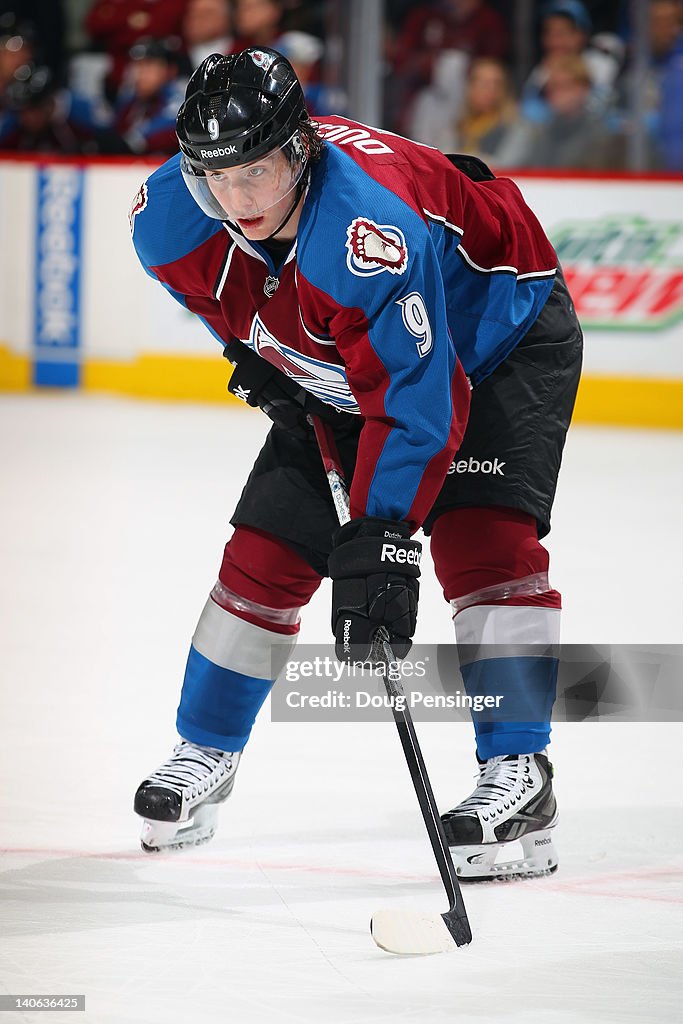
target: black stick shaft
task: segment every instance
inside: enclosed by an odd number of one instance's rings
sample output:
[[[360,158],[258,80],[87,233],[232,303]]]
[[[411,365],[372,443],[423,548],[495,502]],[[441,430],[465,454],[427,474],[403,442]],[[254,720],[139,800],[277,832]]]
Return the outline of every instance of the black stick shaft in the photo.
[[[376,641],[373,659],[388,666],[383,676],[393,715],[422,815],[449,903],[449,910],[454,911],[457,917],[467,921],[466,911],[459,884],[422,753],[406,698],[401,683],[392,649],[388,641],[380,633]]]
[[[449,902],[449,913],[444,918],[458,945],[471,941],[471,933],[463,898],[421,750],[401,683],[396,661],[386,632],[382,627],[376,634],[371,657],[374,662],[381,662],[385,667],[383,677],[394,719],[430,842]],[[340,523],[342,526],[350,518],[347,490],[331,427],[316,417],[310,417],[315,433]],[[340,487],[346,500],[340,500]]]

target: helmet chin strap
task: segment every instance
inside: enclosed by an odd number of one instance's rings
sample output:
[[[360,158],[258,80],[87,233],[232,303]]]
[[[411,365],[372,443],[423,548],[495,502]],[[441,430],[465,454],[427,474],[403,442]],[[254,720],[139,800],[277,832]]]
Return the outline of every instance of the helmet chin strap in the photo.
[[[281,232],[290,220],[294,213],[303,195],[307,178],[305,173],[297,184],[293,204],[283,220],[274,232],[273,232],[264,240],[268,241],[274,239],[277,234]]]

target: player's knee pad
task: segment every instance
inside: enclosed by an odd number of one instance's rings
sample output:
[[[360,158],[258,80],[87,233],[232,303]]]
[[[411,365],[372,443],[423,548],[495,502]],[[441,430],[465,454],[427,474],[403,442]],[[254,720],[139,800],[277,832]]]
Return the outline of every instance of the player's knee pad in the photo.
[[[251,623],[280,634],[294,634],[299,631],[299,611],[310,599],[320,584],[321,578],[298,553],[276,537],[251,527],[239,526],[226,546],[218,580],[210,596],[218,606]]]
[[[432,530],[431,549],[435,570],[447,600],[451,603],[454,615],[472,605],[504,602],[520,606],[561,607],[560,594],[551,588],[548,579],[549,555],[538,539],[536,521],[530,514],[503,507],[476,507],[450,510],[438,518]]]
[[[541,750],[548,743],[551,711],[555,692],[560,621],[561,596],[549,586],[548,576],[549,554],[538,541],[536,522],[532,515],[501,507],[451,509],[437,520],[432,530],[431,545],[436,572],[453,612],[459,664],[466,691],[472,696],[504,696],[506,717],[502,720],[473,713],[479,755],[483,759],[509,753]]]

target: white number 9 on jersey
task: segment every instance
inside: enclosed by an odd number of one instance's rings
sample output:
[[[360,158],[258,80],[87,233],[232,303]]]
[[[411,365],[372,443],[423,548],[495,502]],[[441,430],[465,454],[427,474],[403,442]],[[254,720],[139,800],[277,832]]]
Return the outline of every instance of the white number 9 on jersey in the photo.
[[[401,308],[403,321],[409,332],[418,339],[417,345],[418,353],[421,358],[428,354],[432,347],[432,331],[423,297],[417,292],[412,292],[396,301]]]

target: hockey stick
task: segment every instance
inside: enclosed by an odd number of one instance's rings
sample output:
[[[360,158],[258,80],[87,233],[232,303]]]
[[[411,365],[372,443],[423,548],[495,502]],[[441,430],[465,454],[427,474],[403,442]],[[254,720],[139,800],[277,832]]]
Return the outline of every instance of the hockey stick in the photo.
[[[383,677],[393,715],[425,825],[449,902],[449,910],[442,914],[380,909],[371,919],[371,933],[376,944],[388,952],[407,954],[424,954],[448,951],[471,942],[472,935],[459,884],[418,740],[387,631],[382,627],[376,632],[371,651],[371,662],[385,665]],[[339,521],[342,526],[350,520],[349,496],[331,427],[316,416],[308,416],[313,427]]]

